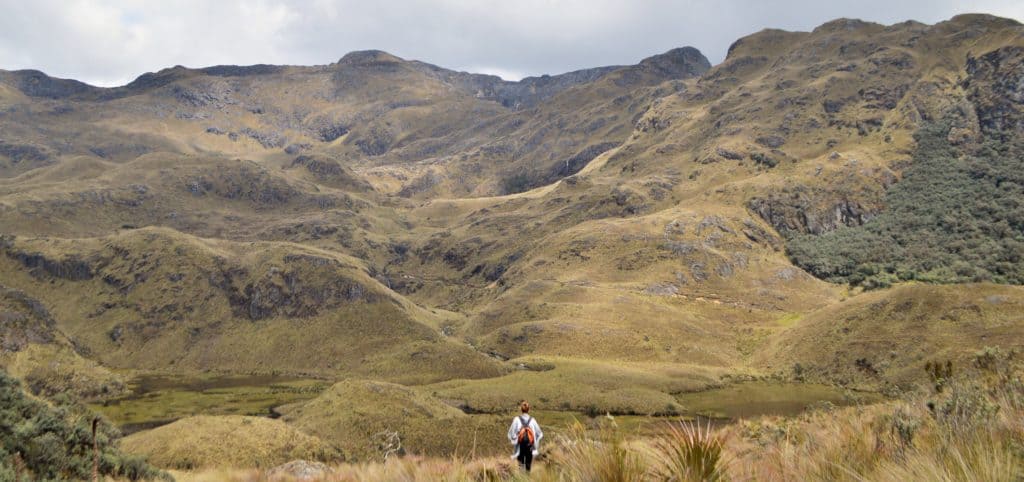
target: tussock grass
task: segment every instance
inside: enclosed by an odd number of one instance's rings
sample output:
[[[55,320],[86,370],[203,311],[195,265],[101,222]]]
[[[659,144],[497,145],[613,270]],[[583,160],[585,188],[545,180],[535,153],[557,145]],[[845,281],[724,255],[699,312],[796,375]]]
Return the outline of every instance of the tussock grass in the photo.
[[[694,422],[681,422],[668,426],[663,434],[652,441],[651,473],[665,480],[694,481],[715,481],[724,479],[726,465],[723,458],[724,442],[712,429],[710,422],[706,425]]]
[[[1005,355],[989,350],[978,353],[974,362],[977,370],[944,385],[941,392],[920,393],[901,401],[871,406],[813,413],[796,420],[780,420],[742,423],[726,430],[742,441],[727,448],[737,461],[732,476],[740,479],[775,480],[895,481],[900,480],[971,481],[1017,480],[1024,475],[1024,460],[1020,448],[1024,442],[1021,420],[1024,415],[1024,385],[1021,381],[1022,369],[1014,354]]]
[[[198,416],[182,419],[170,424],[128,436],[121,441],[121,448],[129,453],[145,456],[150,463],[164,468],[183,469],[221,467],[254,467],[269,468],[294,459],[327,460],[338,460],[338,451],[317,437],[308,435],[280,421],[259,417],[235,416]]]
[[[866,406],[819,410],[794,418],[765,418],[740,422],[719,428],[683,422],[669,425],[659,433],[637,436],[617,424],[613,416],[599,419],[597,428],[576,423],[568,430],[554,435],[527,480],[508,458],[451,459],[396,457],[383,462],[341,465],[320,480],[416,481],[427,480],[473,481],[610,481],[654,480],[673,481],[813,480],[861,482],[868,481],[889,482],[915,480],[951,482],[1020,480],[1024,475],[1024,386],[1022,365],[1015,354],[988,350],[977,353],[972,370],[945,384],[940,392],[932,387],[896,401]],[[219,480],[257,481],[274,480],[267,472],[244,471],[220,476]],[[199,472],[178,480],[205,480]]]

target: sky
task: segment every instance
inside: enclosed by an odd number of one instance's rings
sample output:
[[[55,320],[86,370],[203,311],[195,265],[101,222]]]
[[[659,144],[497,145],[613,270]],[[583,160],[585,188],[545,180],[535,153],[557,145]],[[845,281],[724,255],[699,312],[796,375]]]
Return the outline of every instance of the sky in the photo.
[[[630,64],[676,47],[692,46],[701,50],[713,64],[723,61],[729,45],[740,37],[767,28],[806,31],[834,18],[849,17],[889,24],[911,19],[933,24],[960,13],[983,12],[1024,21],[1024,0],[778,0],[475,0],[120,0],[0,0],[0,70],[37,69],[56,77],[73,78],[101,86],[123,85],[143,73],[177,65],[196,67],[225,64],[246,65],[259,63],[306,65],[330,64],[352,50],[376,49],[454,69],[499,75],[511,81],[528,75],[553,74],[594,66]]]

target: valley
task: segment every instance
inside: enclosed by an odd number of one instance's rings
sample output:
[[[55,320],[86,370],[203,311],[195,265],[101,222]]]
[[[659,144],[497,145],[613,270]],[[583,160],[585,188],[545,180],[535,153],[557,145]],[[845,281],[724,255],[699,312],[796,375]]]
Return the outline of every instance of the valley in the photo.
[[[0,368],[37,397],[75,396],[125,433],[119,447],[164,469],[192,471],[225,467],[266,470],[297,458],[336,463],[380,463],[392,453],[465,460],[508,455],[504,431],[520,400],[529,399],[555,439],[571,437],[575,425],[597,434],[607,418],[635,439],[653,436],[669,420],[693,420],[749,435],[751,420],[805,420],[833,413],[871,413],[920,395],[935,386],[925,367],[944,365],[969,380],[982,350],[1024,348],[1024,178],[1024,26],[1012,19],[965,14],[930,26],[912,21],[888,26],[842,18],[803,33],[769,29],[738,39],[718,66],[689,46],[627,64],[511,81],[492,76],[459,72],[378,51],[351,52],[329,65],[174,67],[142,75],[123,87],[101,88],[32,71],[0,71]],[[238,445],[224,450],[216,442],[234,432]]]

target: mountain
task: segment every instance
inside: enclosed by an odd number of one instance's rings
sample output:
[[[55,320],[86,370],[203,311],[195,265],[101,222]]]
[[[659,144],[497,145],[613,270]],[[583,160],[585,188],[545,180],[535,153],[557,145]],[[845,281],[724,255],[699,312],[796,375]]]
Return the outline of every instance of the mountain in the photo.
[[[503,405],[556,386],[590,387],[601,408],[627,414],[675,409],[680,394],[756,377],[804,378],[870,389],[906,384],[929,357],[962,360],[989,342],[1018,346],[1024,327],[1020,312],[1024,238],[1021,141],[1024,130],[1024,26],[1010,19],[966,14],[931,26],[915,22],[885,25],[840,18],[808,32],[765,30],[735,41],[723,63],[713,66],[694,48],[673,49],[630,66],[603,67],[512,82],[443,68],[377,51],[352,52],[331,65],[179,67],[148,73],[122,87],[100,88],[31,71],[0,73],[0,286],[35,301],[51,315],[40,335],[20,328],[0,334],[9,353],[62,336],[77,355],[106,369],[169,372],[275,373],[370,380],[358,388],[418,386],[462,407]],[[584,409],[569,395],[540,402],[540,407]],[[348,393],[342,385],[307,410],[311,412]],[[929,350],[903,351],[925,333]],[[893,333],[893,343],[876,343],[877,332]],[[973,285],[916,287],[920,283],[977,283]],[[998,326],[999,336],[983,337],[986,327]]]

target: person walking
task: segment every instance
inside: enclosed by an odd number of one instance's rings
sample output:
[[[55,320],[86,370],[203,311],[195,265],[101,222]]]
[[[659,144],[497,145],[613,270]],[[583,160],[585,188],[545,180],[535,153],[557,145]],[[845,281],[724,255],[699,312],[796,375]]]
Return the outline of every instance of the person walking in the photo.
[[[508,437],[510,441],[516,448],[513,458],[515,458],[519,464],[520,468],[530,472],[532,465],[532,460],[538,453],[539,442],[544,435],[537,421],[529,415],[530,408],[530,404],[525,400],[520,403],[521,414],[514,418],[508,432]]]

